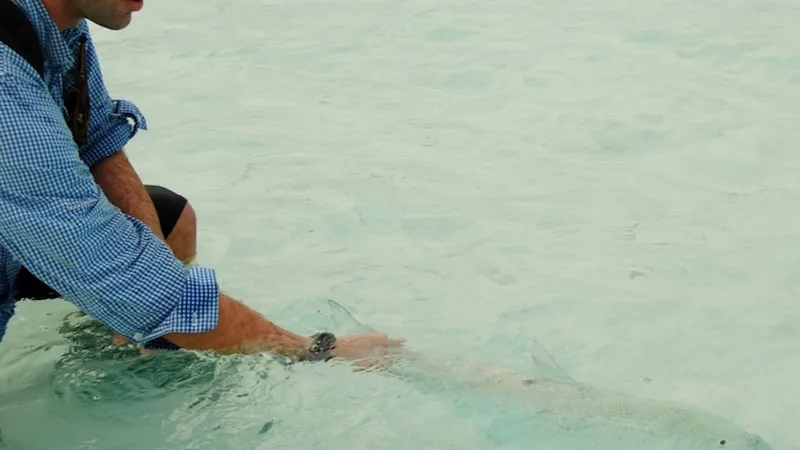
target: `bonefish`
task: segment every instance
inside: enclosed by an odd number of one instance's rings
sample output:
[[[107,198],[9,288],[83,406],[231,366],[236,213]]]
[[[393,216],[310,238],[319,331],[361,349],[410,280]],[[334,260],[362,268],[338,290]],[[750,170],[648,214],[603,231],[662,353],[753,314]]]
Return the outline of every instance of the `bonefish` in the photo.
[[[667,402],[600,388],[574,380],[561,369],[553,357],[537,342],[533,340],[531,357],[537,368],[536,376],[526,376],[507,368],[472,364],[453,355],[425,354],[405,350],[400,358],[382,366],[379,371],[407,380],[443,390],[457,389],[467,394],[477,394],[519,405],[531,414],[530,424],[543,435],[531,448],[561,450],[606,449],[673,450],[771,450],[770,446],[757,434],[749,432],[732,422],[702,409],[677,402]],[[356,327],[361,332],[375,333],[375,329],[361,324],[344,307],[329,299],[331,318],[336,326]]]

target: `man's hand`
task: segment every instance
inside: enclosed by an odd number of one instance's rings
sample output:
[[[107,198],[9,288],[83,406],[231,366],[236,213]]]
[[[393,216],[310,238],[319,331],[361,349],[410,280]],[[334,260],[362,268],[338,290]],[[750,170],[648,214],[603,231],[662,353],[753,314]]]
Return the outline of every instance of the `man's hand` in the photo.
[[[331,356],[340,358],[351,359],[359,359],[374,356],[376,352],[382,354],[389,350],[398,350],[403,347],[405,340],[388,338],[386,334],[362,334],[358,335],[348,335],[337,338],[336,348],[331,351]]]
[[[392,339],[383,334],[366,334],[364,335],[348,335],[338,339],[337,348],[332,351],[333,356],[353,361],[353,370],[357,372],[385,370],[400,360],[405,356],[404,339]]]

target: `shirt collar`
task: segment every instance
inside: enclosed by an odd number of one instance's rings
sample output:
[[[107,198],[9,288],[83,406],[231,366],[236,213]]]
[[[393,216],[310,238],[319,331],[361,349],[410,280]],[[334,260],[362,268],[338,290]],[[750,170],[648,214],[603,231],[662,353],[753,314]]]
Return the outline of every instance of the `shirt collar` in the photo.
[[[67,38],[77,32],[76,28],[60,31],[52,18],[40,0],[11,0],[25,11],[35,30],[39,39],[47,69],[60,73],[65,71],[74,65],[75,59],[70,50],[68,43]]]

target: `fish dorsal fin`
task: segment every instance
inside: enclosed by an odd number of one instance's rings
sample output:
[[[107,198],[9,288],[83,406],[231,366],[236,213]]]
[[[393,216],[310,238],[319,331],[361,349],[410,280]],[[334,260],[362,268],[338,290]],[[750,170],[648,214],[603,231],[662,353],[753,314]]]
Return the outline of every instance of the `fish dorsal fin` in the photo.
[[[574,382],[574,379],[567,374],[559,365],[550,353],[546,350],[542,344],[533,339],[531,347],[531,357],[534,367],[535,376],[545,378],[549,378],[555,380]]]
[[[377,333],[377,331],[369,326],[363,324],[354,317],[350,311],[336,301],[330,299],[327,301],[329,309],[329,318],[333,327],[338,333],[357,334],[366,334]]]

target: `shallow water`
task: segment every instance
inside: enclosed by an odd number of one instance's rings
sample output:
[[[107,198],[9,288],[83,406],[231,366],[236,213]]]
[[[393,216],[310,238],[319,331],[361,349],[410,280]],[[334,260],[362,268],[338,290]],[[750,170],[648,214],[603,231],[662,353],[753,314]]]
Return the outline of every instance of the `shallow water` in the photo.
[[[787,0],[761,1],[530,2],[380,1],[337,2],[233,2],[172,0],[149,2],[125,32],[94,31],[111,95],[136,101],[147,117],[150,130],[139,134],[127,149],[145,182],[165,185],[189,196],[199,216],[199,263],[216,268],[223,288],[282,325],[307,334],[324,324],[314,315],[320,298],[335,298],[375,327],[408,339],[410,348],[470,352],[476,357],[527,370],[529,338],[538,338],[575,379],[608,388],[699,405],[762,435],[777,450],[800,450],[796,416],[800,401],[795,375],[800,371],[799,230],[798,137],[800,62],[800,6]],[[0,348],[0,428],[6,448],[33,449],[299,449],[330,448],[443,449],[527,448],[522,426],[495,426],[510,413],[499,406],[468,409],[453,399],[427,395],[400,381],[325,366],[288,369],[267,357],[219,358],[180,354],[142,361],[132,352],[105,348],[110,337],[70,316],[74,330],[61,329],[69,304],[23,304]]]

